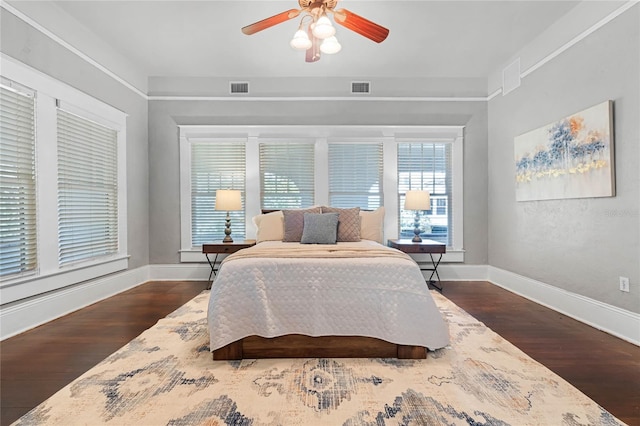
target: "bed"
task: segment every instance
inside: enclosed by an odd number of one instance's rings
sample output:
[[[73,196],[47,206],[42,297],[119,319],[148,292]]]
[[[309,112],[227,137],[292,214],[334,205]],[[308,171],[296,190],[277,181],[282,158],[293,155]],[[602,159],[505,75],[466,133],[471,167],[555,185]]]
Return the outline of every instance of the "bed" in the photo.
[[[294,241],[305,236],[288,236],[284,210],[282,219],[275,212],[254,219],[258,229],[257,245],[225,257],[213,284],[208,307],[210,346],[214,360],[285,357],[349,357],[426,358],[426,351],[441,348],[449,344],[448,329],[428,290],[419,267],[408,255],[383,245],[377,223],[375,235],[367,230],[371,218],[363,218],[363,212],[358,212],[358,238],[326,244]]]

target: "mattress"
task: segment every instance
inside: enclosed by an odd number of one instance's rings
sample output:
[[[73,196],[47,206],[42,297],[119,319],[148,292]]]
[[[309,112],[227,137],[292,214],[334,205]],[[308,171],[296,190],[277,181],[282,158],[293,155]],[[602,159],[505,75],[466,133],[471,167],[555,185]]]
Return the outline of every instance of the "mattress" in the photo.
[[[314,245],[273,241],[266,241],[231,255],[224,260],[212,286],[208,308],[208,319],[211,352],[247,336],[275,337],[290,334],[301,334],[315,337],[328,335],[373,337],[397,344],[420,346],[433,350],[446,346],[450,341],[447,326],[433,300],[418,265],[406,254],[373,241],[363,240],[355,243],[340,243],[329,245]]]

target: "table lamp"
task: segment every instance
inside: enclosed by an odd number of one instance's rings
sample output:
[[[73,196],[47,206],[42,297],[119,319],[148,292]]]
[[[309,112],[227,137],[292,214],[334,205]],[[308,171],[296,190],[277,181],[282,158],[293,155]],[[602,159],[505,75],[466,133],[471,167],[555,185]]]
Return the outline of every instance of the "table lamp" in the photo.
[[[216,191],[215,210],[227,211],[226,220],[225,236],[223,240],[224,243],[229,243],[233,242],[231,235],[231,221],[229,212],[232,211],[242,210],[241,190],[226,190],[220,189]]]
[[[404,210],[415,210],[414,229],[414,236],[412,240],[414,242],[422,242],[420,235],[420,222],[419,211],[429,210],[431,209],[430,200],[430,195],[428,191],[418,190],[408,190],[405,195]]]

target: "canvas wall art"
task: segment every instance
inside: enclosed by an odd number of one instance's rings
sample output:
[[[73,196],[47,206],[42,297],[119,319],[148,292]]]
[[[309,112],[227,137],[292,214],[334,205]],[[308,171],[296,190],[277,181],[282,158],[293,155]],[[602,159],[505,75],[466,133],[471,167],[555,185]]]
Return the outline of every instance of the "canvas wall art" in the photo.
[[[575,198],[606,197],[615,196],[614,146],[613,133],[613,101],[606,101],[545,126],[515,137],[516,187],[516,200],[521,201]]]

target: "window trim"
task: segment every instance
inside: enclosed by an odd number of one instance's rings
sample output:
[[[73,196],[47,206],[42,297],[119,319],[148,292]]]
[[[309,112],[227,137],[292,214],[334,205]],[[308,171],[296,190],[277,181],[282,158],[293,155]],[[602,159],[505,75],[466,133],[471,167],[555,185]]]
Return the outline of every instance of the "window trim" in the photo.
[[[191,219],[192,215],[191,194],[191,142],[209,142],[213,143],[218,142],[242,144],[247,142],[246,138],[238,137],[211,137],[204,135],[200,135],[192,136],[183,130],[181,125],[179,138],[180,172],[180,193],[181,235],[180,258],[180,262],[201,262],[207,260],[200,250],[196,250],[192,243],[192,226]],[[247,170],[245,167],[245,195],[247,192]],[[245,196],[245,225],[246,223],[246,213],[247,209]],[[247,162],[247,153],[245,150],[245,166]]]
[[[184,173],[190,170],[190,154],[184,151],[189,139],[227,140],[235,138],[246,142],[246,185],[245,214],[247,238],[255,238],[255,227],[251,219],[260,213],[259,143],[271,140],[315,140],[315,162],[316,170],[315,205],[328,204],[328,178],[324,171],[328,169],[328,143],[336,141],[354,141],[383,142],[383,196],[385,208],[385,239],[398,238],[397,169],[397,145],[399,141],[416,140],[445,140],[452,143],[452,181],[455,235],[451,246],[443,257],[442,262],[464,262],[463,233],[463,156],[464,126],[421,126],[325,125],[179,125],[180,161],[181,239],[180,262],[205,262],[206,258],[201,252],[185,245],[185,239],[190,226],[190,206],[189,189],[190,176]]]
[[[3,304],[55,290],[84,281],[93,279],[128,268],[127,226],[126,157],[126,124],[127,114],[107,104],[4,54],[0,54],[2,65],[2,76],[32,89],[36,92],[36,185],[38,264],[35,273],[25,276],[9,277],[0,281],[0,289]],[[117,131],[118,167],[118,252],[113,255],[62,266],[58,265],[57,196],[57,148],[56,103],[62,102],[67,110],[72,109],[76,114],[97,122],[103,123]],[[57,226],[44,226],[53,223]]]
[[[453,214],[452,222],[454,231],[451,246],[447,246],[447,251],[442,258],[443,262],[464,262],[463,233],[464,235],[463,225],[464,220],[463,209],[463,128],[460,128],[458,133],[444,134],[434,133],[432,136],[400,138],[396,138],[396,151],[398,143],[451,143],[452,169],[452,174],[451,191],[452,189],[451,207]],[[396,217],[399,210],[398,206],[396,206]],[[395,195],[397,201],[397,191]],[[398,228],[396,219],[396,229]],[[396,159],[396,168],[397,166],[397,157]],[[397,169],[395,173],[397,177]]]

